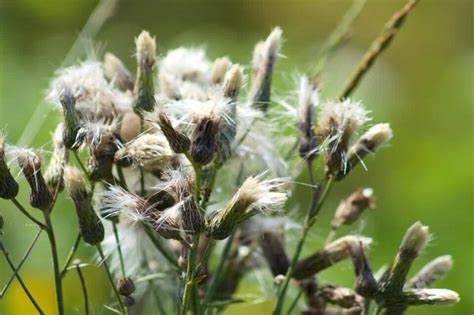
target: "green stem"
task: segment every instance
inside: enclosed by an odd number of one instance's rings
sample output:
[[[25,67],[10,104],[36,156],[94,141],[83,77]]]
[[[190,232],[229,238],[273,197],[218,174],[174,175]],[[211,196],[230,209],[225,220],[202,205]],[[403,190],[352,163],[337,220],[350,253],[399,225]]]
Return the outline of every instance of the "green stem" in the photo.
[[[211,282],[207,290],[205,298],[202,304],[205,310],[210,302],[211,302],[217,288],[225,263],[230,251],[235,235],[235,230],[228,238],[219,261],[219,263],[211,279]]]
[[[116,241],[120,264],[122,275],[125,279],[126,275],[124,261],[122,252],[121,245],[118,233],[117,224],[114,222],[112,222],[114,236]]]
[[[193,158],[188,154],[185,154],[186,158],[188,159],[192,166],[195,173],[194,193],[196,200],[197,204],[201,204],[201,191],[202,173],[201,166],[194,162]],[[211,179],[212,183],[214,180],[212,177]],[[203,202],[204,204],[204,199]]]
[[[188,257],[187,261],[187,265],[185,279],[185,284],[182,301],[180,315],[187,315],[189,301],[192,294],[192,290],[195,285],[194,281],[195,271],[195,263],[197,251],[199,244],[199,235],[195,235]]]
[[[74,243],[66,259],[66,261],[62,269],[61,274],[61,278],[63,278],[66,274],[68,270],[68,268],[75,254],[80,243],[81,237],[80,233],[79,232]]]
[[[3,243],[0,242],[0,248],[3,253],[8,264],[14,273],[13,274],[17,279],[26,295],[27,295],[29,299],[38,312],[39,314],[43,315],[44,313],[40,306],[38,304],[18,273],[19,267],[15,268],[14,264],[10,258],[8,253],[4,247]]]
[[[308,160],[308,168],[311,182],[313,189],[312,201],[308,210],[303,229],[294,254],[289,267],[283,284],[279,293],[277,303],[273,312],[273,315],[279,315],[282,313],[286,294],[288,287],[294,272],[295,267],[301,254],[303,246],[306,240],[309,231],[313,225],[318,214],[327,197],[333,182],[333,176],[329,177],[324,190],[321,196],[319,196],[319,188],[317,188],[313,170],[313,160]]]
[[[79,264],[76,265],[76,270],[78,274],[78,276],[80,280],[82,290],[84,301],[84,311],[85,315],[89,315],[89,304],[87,288],[85,283],[85,279],[84,278]]]
[[[57,305],[58,315],[64,315],[64,305],[62,287],[61,274],[59,268],[59,263],[57,251],[57,247],[53,228],[49,212],[43,211],[46,227],[46,231],[48,236],[51,249],[53,265],[54,276]]]
[[[0,299],[2,298],[8,289],[13,280],[17,275],[24,263],[25,263],[31,252],[43,230],[41,228],[38,232],[30,245],[13,273],[5,284],[0,293]]]
[[[127,311],[119,294],[117,290],[116,285],[113,278],[106,260],[106,258],[103,252],[100,244],[97,244],[97,249],[101,258],[105,270],[110,284],[112,287],[117,300],[118,300],[119,305],[122,312],[122,313],[127,314]]]
[[[118,174],[120,186],[124,189],[128,191],[128,189],[122,167],[116,165],[116,169]]]
[[[16,198],[12,198],[11,200],[14,205],[29,219],[34,223],[40,227],[41,229],[45,229],[47,228],[46,225],[41,222],[33,217],[20,203]]]
[[[287,315],[291,315],[298,304],[298,302],[304,292],[304,290],[305,289],[301,288],[297,295],[290,306],[288,310]]]
[[[140,165],[139,167],[140,175],[140,188],[141,196],[144,196],[145,194],[145,180],[143,166]],[[140,114],[140,134],[144,132],[144,120],[142,114]]]

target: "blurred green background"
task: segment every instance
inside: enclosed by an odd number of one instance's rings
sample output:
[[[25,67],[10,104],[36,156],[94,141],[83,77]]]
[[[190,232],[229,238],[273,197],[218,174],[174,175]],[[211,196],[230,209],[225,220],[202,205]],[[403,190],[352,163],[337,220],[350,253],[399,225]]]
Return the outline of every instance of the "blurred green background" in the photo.
[[[463,299],[455,307],[421,307],[409,309],[409,314],[474,314],[473,244],[473,64],[473,0],[424,0],[418,5],[389,49],[383,54],[354,95],[370,109],[375,122],[390,122],[395,134],[392,145],[368,160],[368,172],[360,168],[334,190],[312,234],[312,242],[305,247],[305,252],[315,250],[324,240],[333,211],[339,201],[356,187],[365,186],[374,187],[377,198],[377,209],[365,214],[362,223],[340,232],[361,232],[376,239],[370,254],[374,270],[390,261],[406,228],[417,220],[429,225],[435,237],[423,256],[415,262],[414,271],[438,255],[451,254],[455,260],[454,270],[436,286],[457,290]],[[266,36],[274,25],[283,27],[285,38],[283,54],[287,57],[277,64],[275,85],[284,96],[294,89],[295,75],[308,70],[325,38],[351,2],[342,0],[296,1],[123,1],[119,3],[114,15],[99,32],[94,45],[100,51],[112,51],[119,56],[133,69],[133,38],[144,28],[156,36],[159,53],[183,45],[205,46],[211,59],[225,54],[235,62],[248,65],[254,44]],[[50,79],[63,60],[97,2],[92,0],[0,0],[0,128],[7,130],[9,139],[13,144],[19,139],[34,111],[43,98]],[[354,25],[352,41],[332,57],[323,77],[324,97],[335,97],[357,61],[393,12],[404,4],[404,0],[369,0],[363,12]],[[55,310],[48,244],[44,234],[21,273],[30,288],[48,314],[53,314]],[[9,203],[0,200],[0,211],[6,222],[4,241],[14,261],[18,262],[36,231]],[[62,197],[54,215],[61,260],[65,257],[76,236],[76,224],[70,202]],[[110,313],[99,306],[111,298],[102,270],[86,267],[85,272],[95,313]],[[0,303],[0,314],[34,314],[33,310],[16,281]],[[71,273],[64,279],[68,314],[82,313],[82,299],[75,274]],[[46,121],[32,143],[35,147],[48,146],[50,134],[59,118],[55,112],[33,118]],[[343,285],[352,286],[352,267],[347,262],[321,275],[322,280],[330,280]],[[271,309],[271,303],[264,302],[231,307],[228,314],[267,314]],[[309,197],[309,189],[298,186],[291,205],[295,208]],[[258,294],[260,290],[249,277],[240,290],[242,294]],[[0,256],[0,287],[11,274],[4,259]],[[82,247],[78,256],[88,262],[93,250]],[[82,51],[90,50],[91,45],[85,44]],[[307,180],[305,173],[299,180]]]

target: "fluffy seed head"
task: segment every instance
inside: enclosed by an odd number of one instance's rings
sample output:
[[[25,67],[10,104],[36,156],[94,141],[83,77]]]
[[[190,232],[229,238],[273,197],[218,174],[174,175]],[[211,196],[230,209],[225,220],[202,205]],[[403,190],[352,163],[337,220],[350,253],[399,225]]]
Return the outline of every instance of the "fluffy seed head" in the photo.
[[[146,169],[151,171],[164,169],[168,166],[171,159],[174,155],[165,136],[157,133],[153,134],[148,133],[140,135],[131,141],[125,144],[124,148],[118,150],[115,154],[115,161],[120,163],[129,159],[135,163],[141,165]]]
[[[14,198],[18,194],[19,188],[18,184],[12,175],[5,159],[5,135],[0,131],[0,198],[5,199],[10,199]]]
[[[224,97],[229,98],[234,102],[237,100],[239,93],[243,83],[243,66],[236,64],[230,68],[226,74],[224,79],[223,94]]]
[[[150,226],[161,236],[167,239],[171,239],[182,240],[184,235],[183,229],[180,225],[181,219],[181,214],[179,206],[174,206],[163,211],[156,210],[154,206],[138,195],[130,193],[117,186],[109,186],[106,191],[102,194],[102,205],[105,216],[114,216],[123,215],[130,223],[144,223]]]
[[[204,101],[207,97],[207,87],[209,80],[210,63],[206,58],[205,53],[202,49],[194,48],[180,48],[170,51],[160,63],[159,72],[160,92],[170,99],[191,99]]]
[[[347,198],[340,203],[336,211],[333,224],[338,225],[342,224],[349,225],[353,224],[361,215],[365,209],[375,207],[373,195],[373,189],[369,188],[363,188],[355,191]]]
[[[64,140],[64,124],[59,124],[56,129],[53,135],[53,152],[44,176],[47,184],[49,188],[54,192],[57,188],[60,192],[64,187],[64,182],[63,178],[64,168],[66,165],[68,160],[69,152],[65,145]]]
[[[309,81],[309,80],[306,76],[302,76],[300,80],[298,96],[298,126],[300,134],[299,140],[300,142],[299,152],[302,159],[310,159],[315,157],[317,153],[317,148],[318,142],[314,130],[314,111],[315,107],[319,102],[319,91],[315,85]]]
[[[278,27],[276,27],[267,38],[265,42],[257,44],[254,51],[253,62],[253,66],[254,72],[252,86],[248,98],[253,105],[264,112],[267,110],[270,100],[271,84],[274,65],[277,59],[278,53],[281,46],[282,38],[282,30]]]
[[[224,80],[224,78],[228,70],[232,65],[232,63],[229,58],[225,57],[223,57],[215,60],[213,64],[211,69],[209,82],[210,86],[213,86],[221,84]]]
[[[393,137],[393,133],[388,123],[380,123],[382,124],[377,124],[372,127],[365,133],[361,136],[354,146],[352,146],[348,153],[349,157],[354,154],[358,154],[365,151],[366,153],[375,152],[378,148],[386,143]]]
[[[181,226],[184,233],[192,234],[201,232],[204,228],[204,220],[194,196],[194,180],[190,173],[180,167],[179,169],[165,171],[163,175],[163,182],[152,188],[162,194],[166,193],[168,201],[173,201],[173,205],[162,213],[162,217],[158,220],[167,220],[169,216]]]
[[[86,61],[76,65],[60,70],[56,78],[51,84],[50,92],[47,99],[60,108],[64,107],[62,99],[66,95],[75,101],[74,105],[75,111],[80,118],[85,117],[92,116],[100,118],[108,117],[131,110],[132,100],[130,96],[115,89],[106,80],[101,63],[93,61]]]
[[[368,154],[373,153],[386,143],[392,138],[393,134],[391,129],[388,123],[384,123],[382,124],[377,124],[372,127],[358,139],[356,143],[350,147],[347,153],[347,160],[348,160],[346,168],[338,173],[337,178],[339,180],[345,177],[353,167],[354,167]]]
[[[348,148],[349,142],[364,123],[368,120],[367,113],[361,103],[352,101],[347,99],[341,102],[326,102],[323,106],[319,115],[318,130],[318,134],[320,138],[327,146],[325,152],[326,170],[327,174],[337,174],[342,171],[346,171],[347,159],[346,155]]]
[[[122,145],[119,136],[120,124],[118,120],[107,120],[92,121],[86,120],[83,123],[77,134],[77,143],[79,143],[89,151],[88,165],[90,173],[91,179],[95,181],[103,180],[109,183],[112,179],[112,168],[114,160],[114,154]]]
[[[430,239],[430,235],[428,226],[423,226],[420,222],[416,222],[411,226],[409,228],[405,234],[400,246],[399,253],[403,255],[412,255],[417,256],[422,249],[426,246]]]
[[[30,187],[31,192],[30,195],[30,203],[32,207],[37,208],[43,211],[48,211],[50,208],[53,201],[53,196],[46,183],[41,171],[41,160],[39,155],[34,152],[30,150],[22,150],[18,155],[17,159],[20,167]]]
[[[64,176],[65,185],[74,204],[78,221],[80,234],[85,242],[91,245],[98,245],[104,238],[104,227],[102,223],[92,207],[91,197],[86,188],[85,182],[79,170],[72,167],[65,167]]]
[[[264,212],[279,211],[286,201],[287,197],[286,193],[277,190],[282,188],[283,181],[279,179],[267,180],[262,180],[264,174],[247,178],[228,204],[225,208],[214,213],[209,221],[208,230],[209,235],[215,239],[223,239],[229,236],[239,223],[259,212]]]
[[[136,39],[135,42],[136,45],[137,63],[141,65],[149,67],[153,66],[155,58],[156,52],[156,43],[154,38],[150,36],[149,31],[142,31]]]
[[[130,72],[123,63],[118,57],[111,53],[106,53],[104,57],[104,71],[105,75],[110,81],[122,91],[133,91],[134,87],[134,79]]]

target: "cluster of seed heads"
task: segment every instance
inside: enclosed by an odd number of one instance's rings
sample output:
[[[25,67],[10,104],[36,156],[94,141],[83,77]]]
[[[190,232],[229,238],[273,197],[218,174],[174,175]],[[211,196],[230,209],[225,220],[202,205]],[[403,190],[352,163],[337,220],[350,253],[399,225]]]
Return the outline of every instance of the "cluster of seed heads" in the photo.
[[[313,168],[315,163],[326,166],[321,180],[328,186],[347,177],[367,156],[374,153],[392,138],[392,131],[388,123],[375,124],[368,128],[369,112],[361,102],[346,98],[342,100],[322,100],[316,78],[303,75],[299,79],[296,96],[286,102],[294,105],[289,111],[271,101],[272,80],[282,43],[282,30],[276,27],[267,38],[255,46],[249,82],[243,67],[224,57],[209,61],[201,49],[178,48],[157,59],[155,39],[145,30],[135,39],[137,68],[135,77],[118,57],[108,52],[103,61],[87,60],[58,72],[51,85],[48,100],[62,112],[63,119],[54,132],[52,154],[43,176],[41,152],[6,145],[5,135],[0,134],[0,198],[15,200],[20,188],[9,166],[8,153],[16,158],[30,189],[30,205],[49,215],[60,192],[66,189],[75,209],[80,237],[87,244],[104,248],[111,269],[118,280],[114,285],[123,312],[128,312],[138,299],[141,304],[158,292],[163,296],[179,296],[176,303],[182,314],[192,311],[197,314],[207,309],[223,310],[236,299],[239,284],[248,271],[268,268],[274,279],[273,283],[281,300],[289,283],[299,287],[305,298],[303,314],[366,314],[371,303],[377,304],[381,313],[400,314],[411,305],[456,303],[460,298],[454,291],[427,288],[450,270],[452,262],[448,255],[435,259],[411,279],[407,278],[410,267],[430,239],[428,228],[417,222],[408,229],[390,266],[380,276],[372,272],[367,252],[372,239],[359,235],[347,235],[334,239],[341,225],[353,225],[365,211],[376,207],[372,188],[360,188],[341,201],[335,212],[326,244],[306,257],[290,256],[287,241],[296,229],[308,229],[315,221],[319,208],[312,208],[303,228],[288,217],[286,203],[291,187],[289,177],[298,175],[302,160]],[[355,275],[354,288],[345,288],[333,283],[321,283],[318,273],[348,259],[352,259]],[[158,271],[174,274],[162,288],[160,280],[144,286],[136,279]],[[296,139],[300,153],[284,155]],[[319,185],[314,185],[315,202],[324,200]],[[220,259],[217,267],[208,264],[212,254]],[[216,245],[222,240],[226,240],[221,255]],[[86,151],[87,159],[81,163],[80,151]],[[286,129],[286,134],[274,133],[275,129]],[[287,122],[275,127],[274,120]]]

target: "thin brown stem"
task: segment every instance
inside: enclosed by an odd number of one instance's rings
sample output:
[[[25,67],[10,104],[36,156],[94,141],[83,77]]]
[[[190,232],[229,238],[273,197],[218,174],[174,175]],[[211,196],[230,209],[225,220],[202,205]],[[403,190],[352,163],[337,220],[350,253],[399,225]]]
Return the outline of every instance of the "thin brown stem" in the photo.
[[[56,241],[50,215],[50,212],[43,211],[44,216],[46,225],[46,231],[48,236],[51,249],[54,275],[55,287],[56,296],[58,313],[60,315],[64,315],[64,302],[63,297],[61,276],[59,268],[59,262],[58,258]]]
[[[0,249],[4,255],[5,258],[8,264],[14,273],[13,274],[17,279],[25,293],[28,297],[31,302],[38,312],[38,313],[42,315],[44,313],[39,305],[36,301],[24,282],[18,273],[19,267],[15,268],[15,267],[8,253],[4,247],[3,243],[0,242]]]
[[[25,253],[21,260],[17,266],[14,272],[5,284],[0,293],[0,299],[2,298],[8,289],[13,280],[16,276],[17,274],[20,270],[24,263],[25,263],[37,241],[43,230],[41,228],[37,233],[32,242]]]
[[[85,315],[89,315],[89,302],[87,289],[83,275],[79,264],[76,264],[76,270],[78,274],[78,276],[80,280],[82,290],[84,301],[84,313]]]
[[[12,198],[14,199],[11,199],[12,203],[29,219],[34,223],[37,225],[42,229],[46,229],[46,225],[41,222],[33,217],[21,204],[16,198]]]
[[[341,19],[337,26],[330,34],[324,43],[319,53],[316,64],[310,72],[309,77],[311,81],[317,81],[324,69],[331,55],[349,39],[352,25],[364,8],[366,0],[354,0],[352,4]]]
[[[97,249],[101,258],[102,262],[103,265],[107,275],[107,277],[112,288],[115,296],[118,302],[120,308],[123,314],[127,314],[127,311],[120,296],[116,287],[115,282],[109,268],[106,258],[100,245],[101,244],[97,244]]]
[[[350,77],[338,99],[344,99],[350,96],[355,89],[359,84],[361,80],[370,69],[376,60],[380,55],[389,45],[392,41],[397,33],[401,28],[406,18],[418,2],[418,0],[409,0],[402,9],[396,12],[387,23],[383,31],[371,44],[369,48],[365,53],[353,72]]]
[[[70,264],[75,254],[80,243],[81,237],[80,233],[79,232],[74,243],[67,257],[61,272],[61,278],[63,278],[66,274],[68,270]]]

